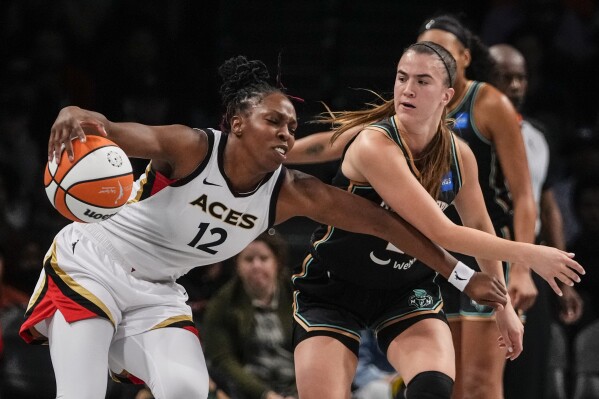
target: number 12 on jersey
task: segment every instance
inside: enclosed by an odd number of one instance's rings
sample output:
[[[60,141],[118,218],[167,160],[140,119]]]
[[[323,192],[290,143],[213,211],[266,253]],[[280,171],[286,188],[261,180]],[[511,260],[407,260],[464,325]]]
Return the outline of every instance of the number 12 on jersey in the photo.
[[[224,229],[219,227],[215,227],[209,230],[210,236],[205,242],[201,243],[200,242],[208,229],[209,223],[203,222],[198,226],[199,230],[195,237],[188,243],[188,245],[195,248],[213,255],[219,251],[211,248],[223,243],[227,237],[227,233]]]

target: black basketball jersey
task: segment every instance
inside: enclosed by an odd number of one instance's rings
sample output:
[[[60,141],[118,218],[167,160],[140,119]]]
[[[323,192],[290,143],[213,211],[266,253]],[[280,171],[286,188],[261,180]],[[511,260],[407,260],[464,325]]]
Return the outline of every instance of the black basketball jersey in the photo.
[[[312,235],[311,246],[311,255],[317,263],[312,267],[325,267],[330,275],[368,288],[389,289],[401,289],[404,285],[408,287],[416,281],[434,277],[434,270],[424,266],[416,259],[406,254],[390,243],[373,236],[348,232],[332,226],[321,225]],[[451,141],[451,167],[444,176],[437,201],[444,211],[454,200],[462,184],[459,160],[455,139],[452,134]],[[389,208],[372,186],[356,184],[348,179],[339,168],[332,184],[376,203],[385,208]],[[395,116],[369,126],[383,132],[397,144],[408,160],[407,150],[398,132]],[[416,174],[414,169],[411,173]]]
[[[467,142],[477,159],[479,182],[484,198],[487,209],[493,224],[497,230],[504,226],[511,226],[511,221],[513,210],[513,205],[497,155],[494,144],[481,134],[474,122],[473,117],[474,104],[480,89],[485,85],[481,82],[472,81],[467,90],[466,94],[457,107],[448,114],[448,118],[455,118],[454,132]],[[451,215],[452,219],[459,221],[456,213]]]

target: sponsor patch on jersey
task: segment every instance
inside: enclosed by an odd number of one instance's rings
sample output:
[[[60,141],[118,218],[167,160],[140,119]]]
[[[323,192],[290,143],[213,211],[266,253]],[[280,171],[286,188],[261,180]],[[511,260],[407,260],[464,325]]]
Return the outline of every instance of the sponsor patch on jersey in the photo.
[[[469,114],[468,112],[461,112],[456,115],[455,120],[455,127],[459,129],[468,128]]]
[[[452,174],[452,171],[450,171],[444,176],[443,177],[441,185],[440,190],[442,192],[450,191],[454,189]]]

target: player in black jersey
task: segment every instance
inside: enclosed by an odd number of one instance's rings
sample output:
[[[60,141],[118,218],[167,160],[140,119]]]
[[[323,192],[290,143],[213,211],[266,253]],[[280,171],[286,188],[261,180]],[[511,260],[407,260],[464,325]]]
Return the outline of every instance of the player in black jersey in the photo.
[[[457,19],[448,15],[441,15],[424,21],[419,32],[418,41],[432,41],[445,47],[455,57],[458,67],[455,88],[456,94],[448,106],[448,116],[455,119],[454,132],[466,141],[475,155],[478,165],[478,176],[484,199],[496,234],[500,237],[528,243],[535,242],[536,211],[525,149],[515,108],[507,97],[493,86],[484,82],[490,76],[492,63],[488,50],[477,37]],[[447,314],[452,330],[457,359],[456,397],[495,399],[502,398],[502,378],[505,360],[502,352],[494,350],[492,344],[498,334],[492,321],[493,310],[472,302],[448,284],[442,283],[442,289]],[[538,292],[531,278],[528,264],[515,263],[504,265],[506,279],[513,306],[521,314],[533,305]],[[449,215],[454,221],[459,222],[459,218],[455,212]],[[485,343],[473,348],[471,342]],[[465,262],[471,263],[467,259],[460,257]]]
[[[334,144],[322,153],[330,160],[344,156],[334,184],[394,211],[438,244],[449,249],[477,256],[485,272],[503,280],[500,263],[488,259],[500,259],[531,263],[557,289],[554,279],[562,276],[556,269],[548,274],[547,264],[536,259],[529,250],[544,252],[547,248],[497,238],[486,210],[478,181],[476,161],[472,152],[461,140],[455,139],[445,122],[446,108],[454,93],[452,86],[456,72],[455,59],[442,47],[428,41],[410,46],[401,57],[398,66],[393,100],[363,111],[335,113],[327,121],[338,125],[333,137],[345,145]],[[355,372],[360,329],[370,328],[375,331],[382,351],[407,383],[407,398],[425,397],[450,398],[455,373],[455,365],[451,334],[441,310],[443,305],[435,274],[430,272],[417,260],[385,241],[347,232],[332,226],[323,226],[314,233],[309,254],[293,276],[296,293],[294,303],[296,379],[301,398],[346,398]],[[521,351],[522,324],[509,303],[497,316],[505,356],[516,358]],[[485,231],[459,226],[451,222],[442,212],[454,201],[468,225]],[[289,154],[288,162],[317,161],[314,155],[302,156],[313,142]],[[458,288],[469,277],[462,268],[456,266],[449,279]],[[327,132],[317,138],[327,137]]]

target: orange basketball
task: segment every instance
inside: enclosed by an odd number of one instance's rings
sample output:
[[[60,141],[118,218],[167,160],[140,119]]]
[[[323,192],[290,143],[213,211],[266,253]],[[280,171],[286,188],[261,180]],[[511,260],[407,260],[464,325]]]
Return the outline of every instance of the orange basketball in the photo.
[[[125,152],[113,142],[101,136],[87,135],[85,143],[77,139],[72,141],[74,156],[72,163],[68,158],[66,151],[62,153],[59,165],[53,160],[46,165],[44,176],[44,184],[46,193],[51,203],[62,215],[71,220],[84,223],[97,222],[108,219],[119,211],[126,203],[132,190],[133,180],[132,166]]]

